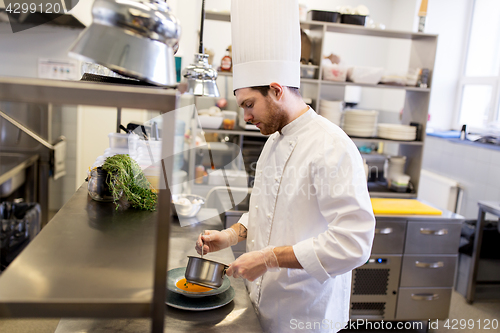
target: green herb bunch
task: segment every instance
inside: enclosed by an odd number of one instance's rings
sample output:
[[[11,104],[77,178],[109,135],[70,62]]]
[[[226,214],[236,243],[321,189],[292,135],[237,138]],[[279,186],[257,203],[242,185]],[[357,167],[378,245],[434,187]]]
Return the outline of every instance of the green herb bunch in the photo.
[[[109,177],[107,176],[108,184],[118,209],[118,204],[122,191],[126,198],[133,208],[152,211],[156,210],[157,194],[152,190],[152,186],[145,176],[137,162],[132,159],[126,154],[115,155],[106,159],[101,169],[108,171]]]

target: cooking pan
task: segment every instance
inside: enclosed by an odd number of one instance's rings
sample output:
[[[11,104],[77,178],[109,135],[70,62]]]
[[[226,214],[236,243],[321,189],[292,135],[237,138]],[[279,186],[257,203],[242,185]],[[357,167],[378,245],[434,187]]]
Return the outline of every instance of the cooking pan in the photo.
[[[226,271],[229,267],[228,265],[214,261],[199,257],[192,256],[188,256],[189,260],[186,268],[185,275],[186,280],[191,283],[214,289],[218,288],[222,285]]]

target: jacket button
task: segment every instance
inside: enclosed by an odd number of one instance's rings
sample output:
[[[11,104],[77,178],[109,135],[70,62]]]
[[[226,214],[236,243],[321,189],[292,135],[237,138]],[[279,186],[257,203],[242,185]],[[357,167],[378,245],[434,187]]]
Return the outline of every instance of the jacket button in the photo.
[[[258,209],[258,205],[257,206],[256,204],[255,209]]]
[[[272,214],[270,213],[268,213],[267,216],[269,218],[271,218]]]

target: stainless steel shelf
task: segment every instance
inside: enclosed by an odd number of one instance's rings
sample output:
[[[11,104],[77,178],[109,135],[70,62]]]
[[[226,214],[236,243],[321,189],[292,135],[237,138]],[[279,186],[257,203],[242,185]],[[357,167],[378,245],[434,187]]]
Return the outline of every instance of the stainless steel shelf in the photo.
[[[419,92],[423,92],[430,93],[431,89],[429,88],[423,88],[407,86],[390,85],[382,84],[365,84],[350,82],[344,81],[346,82],[340,82],[328,81],[322,80],[321,83],[322,85],[339,86],[357,86],[369,88],[374,88],[391,89],[411,91]]]
[[[378,138],[367,138],[355,137],[351,137],[351,139],[355,142],[372,142],[376,143],[381,142],[390,143],[394,143],[406,145],[418,146],[422,146],[425,144],[421,141],[406,141],[394,140]]]
[[[236,130],[212,129],[204,129],[203,131],[206,133],[213,133],[229,135],[239,135],[257,137],[267,137],[267,135],[263,135],[258,131]],[[371,137],[372,138],[350,137],[355,142],[375,142],[375,143],[379,142],[394,143],[406,145],[419,146],[423,146],[423,142],[419,141],[408,141],[392,140],[379,138],[375,138]]]
[[[429,88],[423,88],[408,86],[391,85],[383,84],[366,84],[350,82],[346,81],[340,82],[330,81],[315,79],[309,79],[301,78],[301,83],[314,84],[320,84],[327,86],[356,86],[370,88],[375,88],[399,90],[413,91],[415,92],[430,93],[431,89]],[[232,76],[232,72],[218,72],[218,76]]]
[[[202,131],[206,133],[213,133],[231,135],[240,135],[256,137],[266,137],[269,135],[264,135],[259,132],[261,131],[245,130],[234,130],[214,129],[203,129]]]
[[[344,33],[368,36],[387,38],[408,39],[412,40],[421,39],[436,39],[437,35],[433,34],[417,33],[409,31],[385,30],[370,28],[358,25],[343,24],[337,23],[329,23],[325,22],[326,30],[329,32],[340,33]],[[319,24],[315,21],[308,21],[300,23],[304,27],[309,24],[315,25]]]
[[[173,89],[168,89],[157,87],[144,87],[87,82],[23,78],[0,77],[0,100],[3,101],[33,103],[52,103],[60,105],[84,105],[131,108],[170,111],[175,108],[178,92]]]
[[[346,24],[322,22],[318,21],[301,21],[301,28],[310,30],[319,29],[325,27],[328,32],[353,34],[386,38],[409,39],[413,40],[418,39],[432,39],[437,38],[437,35],[433,34],[418,33],[406,31],[386,30],[368,28],[364,26]],[[210,11],[206,11],[206,19],[219,21],[230,22],[231,18],[230,13],[223,13]]]

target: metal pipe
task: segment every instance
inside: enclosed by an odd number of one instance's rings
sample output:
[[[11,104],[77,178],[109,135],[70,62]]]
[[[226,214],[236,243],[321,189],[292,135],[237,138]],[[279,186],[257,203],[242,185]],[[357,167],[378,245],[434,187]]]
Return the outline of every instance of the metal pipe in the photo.
[[[120,128],[121,123],[122,109],[121,107],[117,107],[117,112],[116,129],[116,133],[120,133],[121,127]]]
[[[205,0],[203,0],[202,3],[201,17],[200,36],[199,53],[202,54],[204,53],[203,40],[204,23],[205,15]]]
[[[0,116],[8,121],[13,125],[24,132],[43,145],[48,148],[52,150],[54,150],[54,146],[46,141],[38,135],[8,115],[2,111],[0,109]]]

